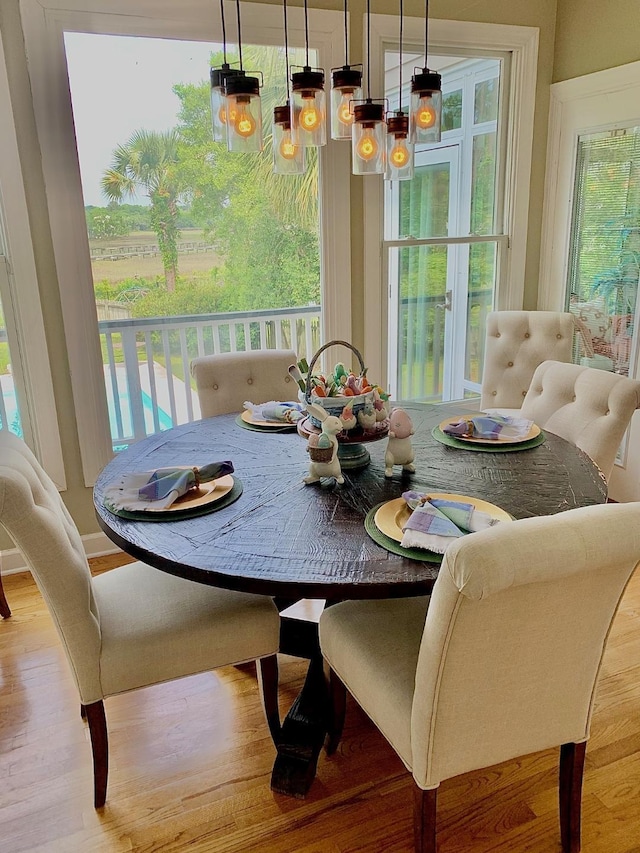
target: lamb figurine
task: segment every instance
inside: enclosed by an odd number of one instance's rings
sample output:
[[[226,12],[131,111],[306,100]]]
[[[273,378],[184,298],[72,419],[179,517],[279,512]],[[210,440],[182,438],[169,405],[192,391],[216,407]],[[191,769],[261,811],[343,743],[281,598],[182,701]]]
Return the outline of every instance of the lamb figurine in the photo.
[[[322,477],[329,478],[333,477],[339,485],[345,482],[341,470],[340,462],[338,458],[338,445],[337,434],[343,430],[344,425],[339,417],[329,415],[324,408],[316,404],[307,405],[307,411],[316,417],[321,423],[321,432],[319,436],[314,433],[309,436],[307,450],[310,454],[309,475],[302,480],[306,484],[311,484],[319,481]]]
[[[400,408],[393,408],[389,415],[389,425],[388,442],[385,454],[385,477],[392,478],[394,465],[402,465],[403,471],[415,473],[414,454],[411,441],[411,437],[414,433],[412,421],[406,411]]]

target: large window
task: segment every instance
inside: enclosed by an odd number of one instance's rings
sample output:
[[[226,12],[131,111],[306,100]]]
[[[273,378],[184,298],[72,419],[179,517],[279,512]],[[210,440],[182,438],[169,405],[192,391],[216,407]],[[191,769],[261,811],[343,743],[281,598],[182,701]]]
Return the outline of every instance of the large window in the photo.
[[[66,0],[21,0],[24,30],[62,300],[76,414],[86,485],[90,485],[128,431],[142,436],[150,429],[163,429],[163,414],[174,420],[180,406],[193,418],[191,394],[186,393],[180,401],[180,389],[187,391],[188,364],[194,345],[198,351],[213,347],[245,348],[256,334],[262,342],[272,329],[275,345],[285,346],[298,322],[297,317],[276,329],[269,317],[232,316],[233,328],[199,327],[170,308],[169,313],[180,321],[169,331],[149,323],[156,318],[114,318],[98,320],[93,273],[98,246],[90,243],[74,127],[66,49],[74,39],[101,36],[148,40],[163,39],[205,44],[206,62],[199,79],[207,78],[211,45],[220,44],[220,20],[209,0],[195,0],[186,7],[171,0],[83,0],[71,11]],[[335,143],[320,151],[318,172],[320,208],[317,233],[322,235],[314,268],[319,271],[322,308],[322,338],[351,338],[350,302],[341,295],[350,290],[349,173],[349,147]],[[260,48],[282,44],[282,7],[242,2],[243,44]],[[343,21],[341,13],[309,10],[310,49],[317,52],[318,63],[328,69],[341,62]],[[157,382],[159,367],[183,383],[168,388],[166,406],[145,405],[145,397]],[[229,261],[227,275],[239,282],[243,264],[249,269],[250,240],[246,240]],[[304,45],[304,23],[301,9],[289,10],[289,41],[292,47]],[[92,103],[91,112],[109,117],[126,107],[115,96],[106,103],[104,97]],[[120,408],[122,366],[126,368],[125,401],[140,401],[127,422],[126,407]],[[211,216],[226,217],[229,201],[223,196],[209,201]],[[255,293],[263,286],[264,269],[255,273]],[[203,143],[200,169],[205,172],[209,159]],[[219,250],[203,232],[202,241],[213,253]],[[121,329],[132,319],[136,328],[128,329],[126,342]],[[258,209],[245,203],[247,216]],[[108,396],[114,413],[109,424]],[[287,261],[284,253],[275,248],[280,261]],[[289,258],[290,271],[300,258]],[[273,231],[275,216],[265,223]],[[293,304],[290,311],[309,311]],[[135,297],[135,273],[130,295]],[[256,192],[262,188],[256,177]]]
[[[640,127],[634,126],[609,131],[580,134],[577,145],[577,157],[569,251],[569,264],[567,288],[567,307],[576,317],[579,329],[576,344],[576,358],[580,363],[629,376],[640,278]]]
[[[189,374],[190,359],[214,353],[284,347],[309,360],[320,344],[321,302],[317,148],[306,151],[307,170],[304,176],[282,176],[273,174],[271,124],[265,121],[263,152],[243,155],[228,152],[226,143],[212,140],[208,67],[220,67],[225,57],[218,44],[180,40],[65,32],[64,38],[79,159],[112,439],[116,450],[141,437],[199,417],[198,399]],[[277,46],[243,44],[243,65],[263,70],[262,101],[265,118],[286,100],[286,70],[283,49]],[[226,58],[235,68],[239,63],[237,47],[227,43]],[[291,66],[304,64],[305,54],[299,48],[288,55]],[[96,102],[118,105],[114,110],[95,110]],[[91,71],[97,63],[103,71],[97,80]],[[317,58],[312,50],[309,61],[316,67]]]
[[[576,336],[575,359],[581,364],[638,378],[640,373],[637,288],[640,275],[638,238],[640,233],[640,61],[555,84],[551,87],[551,112],[538,307],[542,310],[570,310],[575,314],[579,330]],[[609,495],[616,501],[640,500],[640,420],[637,412],[620,449],[609,483]]]

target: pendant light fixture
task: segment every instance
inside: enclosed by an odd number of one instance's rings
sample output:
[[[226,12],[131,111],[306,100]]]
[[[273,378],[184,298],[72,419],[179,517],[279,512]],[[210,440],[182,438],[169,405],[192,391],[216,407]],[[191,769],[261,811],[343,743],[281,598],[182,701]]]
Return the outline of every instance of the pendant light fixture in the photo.
[[[384,174],[386,157],[386,129],[384,102],[375,102],[371,99],[370,82],[370,0],[367,0],[366,22],[367,26],[367,60],[366,64],[367,82],[367,98],[362,102],[353,106],[354,118],[352,129],[352,172],[357,175],[374,174]]]
[[[287,99],[285,105],[274,107],[272,138],[274,172],[280,174],[303,174],[306,169],[306,159],[305,148],[292,139],[289,82],[289,65],[287,11],[286,0],[283,0],[284,30]]]
[[[219,68],[210,67],[212,133],[214,141],[227,142],[226,105],[226,94],[225,87],[227,78],[240,72],[236,69],[232,68],[227,61],[227,54],[226,31],[223,0],[220,0],[220,8],[223,48],[223,65]]]
[[[419,74],[413,74],[411,82],[410,124],[410,140],[415,143],[438,143],[441,139],[441,110],[442,104],[441,75],[428,69],[428,0],[425,0],[425,65]]]
[[[348,47],[348,11],[347,0],[344,0],[344,28],[345,50],[345,64],[340,68],[332,69],[331,112],[331,138],[337,140],[349,140],[352,136],[352,128],[354,117],[351,107],[351,101],[363,100],[361,66],[349,64]]]
[[[324,71],[320,69],[312,69],[309,64],[308,8],[306,0],[304,1],[305,45],[305,64],[299,72],[291,73],[291,129],[294,141],[298,144],[309,147],[318,147],[326,144],[326,113],[324,83]]]
[[[387,161],[385,179],[390,180],[409,180],[413,178],[414,172],[414,145],[409,140],[409,115],[402,110],[403,88],[403,0],[399,0],[400,29],[399,36],[399,77],[398,108],[394,113],[387,116]]]
[[[240,69],[238,73],[225,77],[227,141],[228,150],[232,152],[245,153],[259,152],[263,149],[261,104],[260,95],[260,78],[247,75],[243,68],[240,11],[240,1],[236,0],[239,57]]]

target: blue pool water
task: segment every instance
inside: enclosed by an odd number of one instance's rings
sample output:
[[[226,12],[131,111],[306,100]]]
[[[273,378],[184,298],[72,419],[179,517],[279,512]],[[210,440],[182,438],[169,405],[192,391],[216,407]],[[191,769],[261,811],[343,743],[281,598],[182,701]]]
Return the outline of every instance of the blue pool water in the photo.
[[[133,429],[128,388],[118,388],[119,407],[122,424],[122,433],[119,432],[115,409],[113,403],[113,397],[109,388],[107,395],[111,436],[115,440],[125,440],[133,436]],[[146,432],[151,435],[154,431],[153,405],[151,397],[144,391],[141,392]],[[173,424],[171,416],[158,406],[158,417],[161,431],[171,428]]]
[[[115,410],[113,402],[113,396],[109,389],[107,394],[111,437],[116,442],[125,442],[132,437],[133,431],[128,389],[119,387],[119,405],[123,431],[119,433]],[[16,434],[22,437],[22,431],[14,387],[3,381],[2,392],[7,418],[7,424],[1,423],[2,428],[8,428]],[[142,400],[144,412],[144,418],[147,434],[152,434],[154,430],[154,424],[152,398],[142,390]],[[158,407],[158,417],[161,431],[171,428],[173,424],[171,416],[162,409]]]

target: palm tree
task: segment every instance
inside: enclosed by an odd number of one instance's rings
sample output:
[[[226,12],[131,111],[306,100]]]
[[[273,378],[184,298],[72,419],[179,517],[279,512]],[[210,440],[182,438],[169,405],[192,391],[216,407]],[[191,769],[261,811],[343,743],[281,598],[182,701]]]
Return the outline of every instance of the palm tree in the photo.
[[[150,200],[151,208],[151,225],[157,237],[164,268],[167,291],[175,291],[178,257],[177,248],[178,226],[178,200],[181,190],[177,176],[177,149],[178,136],[174,130],[162,133],[153,131],[140,130],[133,133],[129,140],[115,149],[111,165],[104,173],[101,182],[103,192],[110,201],[121,202],[124,198],[135,196],[137,190],[142,189]]]

